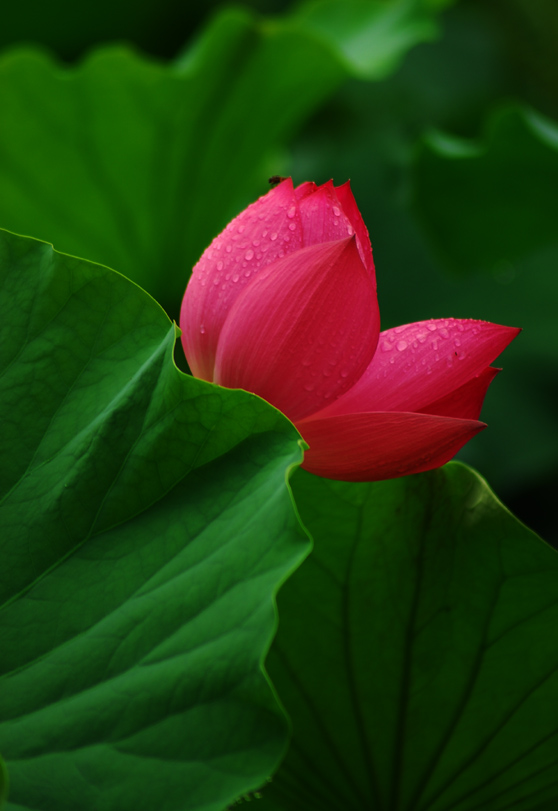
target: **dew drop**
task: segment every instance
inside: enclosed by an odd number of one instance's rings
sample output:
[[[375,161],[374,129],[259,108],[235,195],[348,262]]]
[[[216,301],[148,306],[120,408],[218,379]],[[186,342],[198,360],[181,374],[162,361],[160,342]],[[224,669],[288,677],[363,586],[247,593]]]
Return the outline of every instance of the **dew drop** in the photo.
[[[244,232],[245,228],[245,226],[243,225],[239,225],[237,231],[238,229],[238,233],[241,234]]]
[[[252,259],[254,255],[254,251],[250,249],[246,252],[245,257],[245,259],[248,261]]]
[[[244,276],[247,278],[249,278],[251,274],[251,273],[250,269],[249,269],[245,271]]]
[[[270,239],[273,241],[275,241],[277,239],[278,235],[276,232],[274,232],[270,235]]]
[[[289,226],[289,230],[294,231],[296,230],[296,224],[294,223],[290,223]]]
[[[448,330],[444,328],[441,328],[439,331],[440,336],[443,338],[448,338],[449,336]]]
[[[408,346],[407,341],[403,340],[399,340],[396,345],[396,349],[399,351],[404,351],[407,347]]]
[[[227,244],[226,248],[226,252],[229,253],[231,253],[232,249],[232,246],[229,244]]]
[[[253,247],[257,248],[260,244],[261,241],[257,239],[254,239],[252,243]]]
[[[348,225],[347,228],[348,235],[351,236],[354,234],[354,230],[352,226],[350,225]]]
[[[340,209],[336,206],[333,206],[332,210],[334,215],[334,216],[339,217],[341,212],[340,213]]]
[[[238,274],[234,274],[232,277],[232,282],[234,283],[238,282],[239,278],[239,276]]]
[[[313,391],[315,387],[313,383],[311,382],[309,382],[304,385],[304,389],[308,392],[312,392]]]
[[[205,334],[205,328],[203,324],[201,324],[199,330],[201,334]]]
[[[383,341],[381,345],[381,350],[385,352],[391,351],[392,349],[392,347],[389,342],[385,341]]]
[[[428,323],[430,324],[427,324],[427,329],[432,332],[435,331],[436,331],[437,327],[436,324],[432,323]]]
[[[287,215],[287,217],[290,219],[294,218],[294,217],[296,213],[296,208],[297,207],[293,206],[288,210]]]
[[[218,271],[221,271],[223,268],[223,261],[218,261],[216,267]]]

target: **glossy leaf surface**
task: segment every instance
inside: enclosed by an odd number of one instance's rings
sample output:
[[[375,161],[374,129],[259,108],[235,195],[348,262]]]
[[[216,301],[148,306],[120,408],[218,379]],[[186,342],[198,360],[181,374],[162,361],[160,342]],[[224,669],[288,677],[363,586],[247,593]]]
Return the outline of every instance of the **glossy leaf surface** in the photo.
[[[321,480],[300,471],[292,483],[301,515],[314,537],[314,550],[279,596],[280,629],[268,659],[268,669],[293,722],[294,733],[288,756],[260,802],[262,811],[331,809],[385,811],[518,811],[552,808],[558,799],[558,718],[552,709],[558,704],[558,651],[554,643],[558,626],[558,555],[503,508],[477,473],[454,463],[431,473],[375,484],[354,485]]]
[[[46,811],[124,811],[146,806],[161,809],[221,809],[243,792],[258,786],[275,766],[286,744],[286,724],[263,674],[261,662],[277,623],[272,600],[280,583],[304,556],[308,547],[293,511],[286,480],[289,469],[302,459],[297,432],[278,412],[251,394],[223,390],[181,374],[171,362],[176,332],[159,306],[136,286],[112,270],[53,252],[49,245],[1,233],[0,344],[1,391],[0,566],[1,641],[0,750],[11,775],[8,809]]]

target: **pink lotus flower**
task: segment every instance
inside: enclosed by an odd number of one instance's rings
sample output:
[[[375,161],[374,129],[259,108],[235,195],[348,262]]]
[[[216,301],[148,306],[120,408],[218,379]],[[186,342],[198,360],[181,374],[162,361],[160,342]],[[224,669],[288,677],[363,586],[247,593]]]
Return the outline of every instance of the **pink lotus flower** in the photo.
[[[319,187],[309,181],[295,188],[288,178],[243,211],[214,240],[195,267],[183,300],[180,323],[185,354],[194,376],[231,388],[242,388],[260,395],[292,420],[309,446],[302,467],[320,476],[351,481],[368,481],[391,478],[432,469],[449,461],[464,444],[486,426],[477,420],[488,387],[498,370],[489,366],[520,330],[476,320],[443,319],[417,322],[381,332],[374,267],[369,236],[348,183],[335,188],[331,181]]]

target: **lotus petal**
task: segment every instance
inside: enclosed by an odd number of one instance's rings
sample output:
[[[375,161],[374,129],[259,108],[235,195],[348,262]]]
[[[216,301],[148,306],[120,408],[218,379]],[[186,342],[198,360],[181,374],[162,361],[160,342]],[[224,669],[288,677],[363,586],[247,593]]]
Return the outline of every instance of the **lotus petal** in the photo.
[[[380,411],[419,411],[429,404],[445,397],[483,371],[506,347],[521,330],[476,320],[441,319],[416,322],[384,331],[380,335],[377,351],[365,372],[352,389],[328,407],[327,415]]]
[[[292,420],[300,419],[318,410],[352,386],[368,365],[376,347],[379,333],[379,314],[376,293],[369,275],[363,265],[353,236],[343,240],[308,247],[275,262],[272,268],[256,277],[235,302],[222,329],[215,364],[215,382],[231,388],[239,387],[258,394],[281,410]]]
[[[327,417],[310,417],[295,424],[309,446],[302,467],[310,472],[323,477],[347,481],[373,481],[399,477],[432,469],[446,463],[476,434],[487,426],[482,422],[433,415],[402,412],[375,412],[350,414]]]
[[[245,209],[216,237],[195,266],[182,303],[180,325],[185,353],[191,370],[196,377],[213,381],[213,367],[221,328],[233,303],[249,282],[267,266],[283,256],[302,248],[302,230],[299,208],[290,177]]]

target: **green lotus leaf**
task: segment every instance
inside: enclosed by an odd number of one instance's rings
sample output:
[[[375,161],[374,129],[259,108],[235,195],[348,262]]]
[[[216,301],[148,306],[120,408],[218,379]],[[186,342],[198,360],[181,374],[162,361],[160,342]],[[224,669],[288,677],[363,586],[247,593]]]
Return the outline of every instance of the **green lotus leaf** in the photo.
[[[478,474],[458,462],[429,473],[375,484],[348,484],[317,479],[300,471],[292,483],[301,515],[314,537],[314,551],[283,589],[279,597],[280,627],[268,659],[269,673],[294,724],[290,752],[257,806],[263,811],[311,811],[327,808],[415,811],[550,811],[558,801],[558,653],[555,642],[558,625],[558,554],[515,519],[498,501]]]
[[[9,811],[125,811],[139,808],[220,810],[241,793],[257,787],[275,767],[286,746],[287,725],[260,664],[277,625],[273,601],[277,588],[305,555],[308,546],[293,509],[286,477],[302,455],[296,430],[281,414],[252,394],[222,389],[179,373],[172,359],[176,330],[159,306],[137,286],[110,269],[54,252],[50,245],[1,232],[0,243],[0,540],[1,651],[0,750],[10,773]]]

